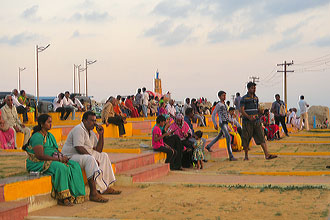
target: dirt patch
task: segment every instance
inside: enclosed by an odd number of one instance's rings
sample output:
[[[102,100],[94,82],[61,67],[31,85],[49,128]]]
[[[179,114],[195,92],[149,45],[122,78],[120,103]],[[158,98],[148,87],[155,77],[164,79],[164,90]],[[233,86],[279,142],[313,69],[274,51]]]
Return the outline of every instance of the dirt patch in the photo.
[[[302,171],[330,171],[325,166],[329,164],[330,158],[317,158],[313,157],[309,158],[299,157],[283,157],[279,156],[279,158],[271,160],[266,160],[262,158],[258,157],[250,157],[250,161],[244,161],[240,159],[234,162],[230,162],[226,159],[219,159],[215,162],[209,167],[208,166],[207,172],[214,172],[222,174],[238,174],[241,172],[279,172]]]
[[[0,157],[0,178],[4,178],[6,177],[19,175],[23,174],[27,174],[26,168],[25,167],[26,156],[24,155],[15,155],[11,154],[5,155],[7,154],[1,154]]]
[[[104,148],[109,149],[113,148],[116,149],[136,149],[140,148],[140,144],[143,144],[149,146],[149,148],[141,148],[141,150],[145,150],[144,149],[148,150],[152,149],[151,144],[151,140],[145,139],[134,139],[116,138],[107,138],[105,139]]]
[[[120,198],[106,204],[91,208],[75,215],[81,217],[128,219],[326,219],[329,213],[330,194],[330,190],[320,189],[290,190],[268,189],[261,188],[257,189],[245,188],[241,189],[217,187],[182,185],[178,186],[158,185],[152,185],[128,196]]]

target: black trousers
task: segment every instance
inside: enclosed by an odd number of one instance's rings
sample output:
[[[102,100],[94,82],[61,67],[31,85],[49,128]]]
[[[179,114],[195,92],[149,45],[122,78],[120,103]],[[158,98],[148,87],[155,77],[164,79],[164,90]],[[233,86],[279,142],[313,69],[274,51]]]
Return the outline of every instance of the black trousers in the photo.
[[[60,112],[61,113],[60,118],[66,120],[72,111],[72,108],[58,107],[56,110],[56,112]]]
[[[288,130],[287,129],[285,120],[285,116],[275,116],[275,124],[278,125],[279,125],[280,122],[284,131],[286,133],[284,134],[288,134]]]
[[[27,109],[23,106],[21,106],[23,105],[16,107],[17,113],[24,115],[23,116],[23,122],[27,122],[28,120]]]
[[[176,151],[176,155],[173,161],[173,168],[170,169],[180,169],[182,166],[182,162],[183,146],[180,139],[177,135],[170,135],[172,136],[168,136],[164,137],[164,143],[165,143],[170,146],[170,147]]]
[[[176,156],[176,151],[172,148],[168,146],[164,145],[166,146],[162,146],[156,149],[153,150],[157,152],[162,152],[166,153],[167,157],[166,158],[165,163],[170,163],[170,169],[174,169],[175,166],[174,163]]]
[[[108,119],[108,123],[117,125],[119,129],[119,135],[121,136],[125,134],[126,133],[125,131],[124,122],[121,116],[115,116],[113,117],[109,117]]]
[[[187,148],[183,153],[182,160],[182,167],[186,168],[190,168],[193,163],[193,159],[192,161],[193,156],[193,152],[194,148],[193,147],[193,143],[187,139],[183,139],[185,140],[181,140],[181,144]]]

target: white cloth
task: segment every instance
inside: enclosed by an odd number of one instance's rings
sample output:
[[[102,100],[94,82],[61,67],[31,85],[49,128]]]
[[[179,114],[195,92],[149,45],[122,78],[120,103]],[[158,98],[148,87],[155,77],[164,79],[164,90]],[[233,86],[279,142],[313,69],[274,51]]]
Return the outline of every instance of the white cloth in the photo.
[[[73,101],[69,98],[64,97],[63,100],[63,107],[70,106],[74,106],[74,105]]]
[[[84,107],[80,101],[79,99],[75,98],[74,103],[76,105],[78,106],[76,107],[84,108]]]
[[[148,106],[149,100],[149,94],[146,92],[144,92],[143,95],[142,104]]]
[[[12,95],[12,98],[14,106],[17,107],[22,105],[23,104],[19,103],[18,98],[14,95]]]
[[[308,105],[306,101],[304,100],[300,100],[298,103],[298,105],[300,109],[300,114],[303,114],[307,112],[307,105]]]
[[[57,108],[62,107],[63,107],[63,99],[58,103],[59,98],[55,98],[53,102],[53,109],[55,112]]]
[[[176,110],[174,106],[173,104],[173,106],[168,103],[166,107],[166,109],[168,113],[169,114],[173,116],[177,115],[176,114]]]
[[[110,184],[116,180],[113,171],[111,162],[107,154],[103,152],[102,153],[96,152],[93,148],[97,146],[98,140],[96,134],[92,131],[88,132],[85,127],[83,123],[81,123],[73,128],[69,134],[67,140],[63,146],[62,153],[80,164],[81,168],[85,170],[88,179],[94,176],[96,184],[96,188],[102,193],[108,188]],[[83,155],[78,153],[75,147],[77,146],[81,146],[85,148],[90,155],[86,154]],[[99,165],[95,162],[98,161]]]

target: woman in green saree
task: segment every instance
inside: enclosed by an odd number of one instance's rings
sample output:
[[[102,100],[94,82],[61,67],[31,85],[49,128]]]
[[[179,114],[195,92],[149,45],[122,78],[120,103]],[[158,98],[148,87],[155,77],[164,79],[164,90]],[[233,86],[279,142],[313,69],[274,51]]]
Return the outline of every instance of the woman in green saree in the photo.
[[[79,163],[72,161],[67,157],[62,155],[58,150],[58,147],[54,136],[49,131],[52,126],[52,118],[46,114],[38,116],[38,125],[33,128],[33,133],[27,145],[22,148],[26,150],[28,157],[26,161],[26,167],[28,171],[40,172],[47,175],[51,175],[53,191],[52,192],[52,197],[58,200],[58,205],[71,206],[75,203],[82,203],[85,198],[85,187],[81,169]]]

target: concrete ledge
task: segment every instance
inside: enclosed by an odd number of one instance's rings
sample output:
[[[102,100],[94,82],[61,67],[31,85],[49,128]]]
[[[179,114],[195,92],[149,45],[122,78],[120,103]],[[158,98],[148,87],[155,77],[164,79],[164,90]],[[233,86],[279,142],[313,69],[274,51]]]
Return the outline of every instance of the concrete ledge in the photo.
[[[103,149],[103,152],[110,153],[126,153],[135,154],[139,154],[141,153],[141,149],[139,148],[135,149]]]

